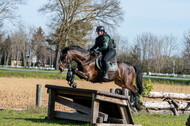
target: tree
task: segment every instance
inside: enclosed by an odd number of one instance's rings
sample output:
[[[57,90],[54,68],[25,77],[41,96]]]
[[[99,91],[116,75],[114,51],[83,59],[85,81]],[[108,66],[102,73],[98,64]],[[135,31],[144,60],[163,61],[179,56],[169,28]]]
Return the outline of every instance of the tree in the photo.
[[[18,9],[18,5],[23,3],[22,0],[1,0],[0,3],[0,26],[2,26],[4,21],[7,20],[11,21],[12,23],[13,19],[15,19],[19,16],[16,14],[16,10]]]
[[[185,47],[183,51],[184,65],[185,72],[189,74],[190,72],[190,29],[188,32],[184,33],[184,47]]]
[[[27,32],[29,30],[26,27],[20,24],[18,24],[18,28],[11,36],[12,44],[11,46],[12,60],[16,60],[17,65],[18,65],[18,61],[22,61],[25,68],[27,65],[27,52],[29,48],[29,38],[30,38]],[[31,32],[28,33],[31,34]]]
[[[5,39],[3,43],[3,47],[4,61],[4,65],[8,65],[11,55],[11,39],[9,35],[8,35],[6,39]]]
[[[163,67],[165,63],[164,64],[163,51],[163,41],[162,37],[157,37],[159,36],[154,35],[151,33],[142,33],[140,36],[139,34],[135,40],[136,43],[139,44],[139,47],[141,51],[141,55],[142,65],[144,71],[148,71],[152,70],[154,72],[161,72],[161,70]]]
[[[141,50],[139,44],[135,44],[135,45],[131,50],[129,56],[129,62],[138,66],[141,67]]]
[[[70,45],[76,44],[85,45],[86,41],[86,36],[91,33],[90,32],[93,28],[93,24],[98,23],[96,22],[101,23],[100,22],[109,26],[118,26],[118,23],[122,17],[123,14],[120,7],[119,6],[119,2],[116,0],[102,0],[104,1],[98,0],[49,0],[49,1],[45,6],[40,9],[41,12],[48,13],[52,13],[51,18],[51,28],[54,29],[53,38],[54,44],[56,44],[56,60],[55,64],[56,68],[57,68],[60,55],[60,50],[64,47]]]
[[[165,71],[163,72],[172,73],[173,71],[173,63],[174,59],[176,62],[176,66],[177,64],[177,63],[179,60],[178,61],[176,60],[180,58],[173,58],[175,51],[179,49],[178,42],[177,44],[177,40],[172,34],[170,35],[166,36],[168,35],[166,35],[162,37],[163,45],[163,52],[164,60],[165,64],[163,70]]]
[[[45,60],[48,55],[46,55],[46,52],[45,45],[46,47],[45,42],[45,36],[43,31],[41,27],[39,27],[33,34],[31,42],[31,46],[33,50],[33,55],[31,57],[32,60],[34,56],[37,56],[37,60],[39,64],[40,62],[44,64],[45,64]]]
[[[2,51],[3,53],[3,34],[0,33],[0,64],[2,64],[2,60],[3,56]]]

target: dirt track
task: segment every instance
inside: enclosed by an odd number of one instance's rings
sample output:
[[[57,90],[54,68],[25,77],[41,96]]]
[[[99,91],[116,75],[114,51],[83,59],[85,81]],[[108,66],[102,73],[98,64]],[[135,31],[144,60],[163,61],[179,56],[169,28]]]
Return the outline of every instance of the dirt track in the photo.
[[[62,80],[42,79],[26,78],[28,79],[22,78],[0,78],[0,109],[11,109],[15,108],[19,109],[35,106],[36,88],[36,84],[43,84],[43,106],[47,106],[48,100],[48,98],[47,89],[45,88],[45,84],[49,84],[65,86],[69,87],[66,81]],[[95,89],[99,90],[108,91],[109,93],[110,88],[118,88],[118,86],[113,83],[108,83],[98,84],[100,83],[95,84],[85,81],[76,81],[78,85],[78,88],[91,89]],[[182,86],[162,85],[156,85],[158,84],[154,85],[154,91],[164,91],[180,93],[190,93],[190,86]]]

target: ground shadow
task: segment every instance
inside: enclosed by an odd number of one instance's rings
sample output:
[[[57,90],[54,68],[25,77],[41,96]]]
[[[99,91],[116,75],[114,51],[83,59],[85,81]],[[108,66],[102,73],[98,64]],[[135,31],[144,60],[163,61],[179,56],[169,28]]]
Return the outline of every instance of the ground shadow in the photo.
[[[53,124],[66,125],[70,125],[74,126],[77,125],[75,126],[82,125],[88,125],[89,123],[79,121],[67,120],[62,120],[64,119],[60,120],[59,119],[49,120],[44,118],[44,119],[29,118],[3,118],[6,119],[11,119],[20,120],[24,120],[36,123],[42,123]]]

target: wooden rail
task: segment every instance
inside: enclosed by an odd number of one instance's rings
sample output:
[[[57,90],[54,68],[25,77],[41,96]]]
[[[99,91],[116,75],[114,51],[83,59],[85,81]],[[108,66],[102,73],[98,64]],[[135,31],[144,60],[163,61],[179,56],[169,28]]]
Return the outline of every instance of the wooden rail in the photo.
[[[150,92],[149,96],[147,97],[152,98],[165,98],[169,97],[173,99],[188,100],[190,100],[190,94],[178,93],[163,92]]]

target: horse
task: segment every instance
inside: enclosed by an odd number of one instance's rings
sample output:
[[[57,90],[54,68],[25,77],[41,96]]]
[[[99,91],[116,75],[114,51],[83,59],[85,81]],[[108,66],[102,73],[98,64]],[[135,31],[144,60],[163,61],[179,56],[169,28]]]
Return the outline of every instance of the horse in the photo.
[[[117,66],[118,64],[117,70],[113,72],[114,71],[109,71],[108,74],[108,79],[103,79],[103,73],[101,70],[97,69],[95,61],[97,57],[98,56],[91,55],[89,51],[79,46],[69,46],[71,47],[66,47],[62,50],[60,58],[60,62],[59,69],[62,73],[67,66],[69,63],[70,65],[73,60],[77,63],[77,67],[78,69],[73,70],[73,73],[77,75],[79,78],[84,79],[87,81],[93,82],[94,83],[98,83],[114,81],[116,85],[117,85],[123,88],[128,89],[134,94],[135,98],[139,99],[138,98],[138,94],[142,94],[143,89],[142,88],[142,72],[140,68],[134,65],[124,62],[117,61]],[[134,84],[134,81],[136,78],[136,82],[137,88]],[[136,102],[135,102],[136,107],[139,107],[138,103]]]

